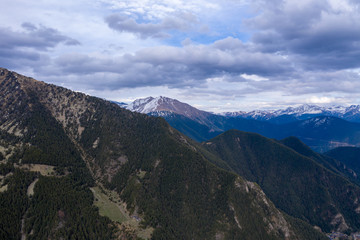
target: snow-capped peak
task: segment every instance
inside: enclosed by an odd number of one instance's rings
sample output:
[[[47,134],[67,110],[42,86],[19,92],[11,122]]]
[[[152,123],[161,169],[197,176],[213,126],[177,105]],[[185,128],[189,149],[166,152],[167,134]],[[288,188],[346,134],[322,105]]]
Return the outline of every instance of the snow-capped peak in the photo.
[[[313,114],[321,114],[323,110],[323,108],[315,105],[311,105],[305,104],[298,107],[292,108],[294,107],[290,107],[284,110],[278,110],[273,113],[277,116],[278,116],[286,114],[287,115],[294,115]]]
[[[273,110],[255,110],[248,112],[233,112],[235,113],[228,112],[221,115],[232,117],[242,117],[260,120],[270,120],[270,119],[285,115],[292,116],[298,119],[304,119],[307,115],[312,116],[318,116],[320,115],[337,117],[352,121],[360,121],[360,105],[352,105],[348,107],[340,106],[332,105],[334,106],[323,107],[315,105],[306,104],[296,107],[289,107],[285,109]]]
[[[165,112],[169,112],[178,114],[183,115],[192,119],[204,119],[210,113],[199,110],[189,105],[190,104],[183,103],[175,99],[168,98],[161,96],[156,98],[150,97],[136,100],[132,103],[128,105],[127,109],[129,110],[138,112],[146,114],[157,112],[161,112],[162,116]]]
[[[360,112],[360,105],[351,105],[350,107],[346,108],[346,111],[344,112]]]
[[[173,99],[168,98],[161,96],[155,98],[154,97],[150,97],[136,100],[127,106],[128,111],[129,110],[138,112],[146,114],[151,113],[149,112],[162,111],[158,108],[165,104],[173,104]]]
[[[303,123],[303,125],[311,125],[315,127],[323,126],[326,125],[330,125],[331,123],[334,119],[334,118],[327,116],[323,116],[325,117],[317,117],[306,120]]]
[[[135,111],[143,113],[145,113],[144,111],[148,110],[145,107],[149,108],[146,106],[154,100],[154,98],[152,97],[147,97],[149,98],[138,99],[131,103],[126,107],[128,110]]]

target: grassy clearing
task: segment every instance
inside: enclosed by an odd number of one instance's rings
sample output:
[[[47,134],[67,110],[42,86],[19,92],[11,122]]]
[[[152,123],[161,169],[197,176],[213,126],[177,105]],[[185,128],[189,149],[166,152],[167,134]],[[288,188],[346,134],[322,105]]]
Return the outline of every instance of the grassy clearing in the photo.
[[[20,165],[15,165],[15,167],[19,167],[21,169],[30,171],[35,172],[39,172],[41,175],[46,176],[52,176],[56,175],[54,170],[54,166],[47,165],[41,164],[24,164]]]
[[[148,228],[144,229],[138,229],[137,234],[137,236],[143,239],[150,239],[154,230],[153,228]]]
[[[101,190],[99,187],[95,187],[90,189],[94,193],[95,200],[94,204],[99,208],[99,211],[100,215],[109,217],[112,221],[120,223],[131,220],[127,213],[124,207],[119,203],[119,199],[116,199],[116,197],[110,195],[110,197],[103,192]],[[112,199],[113,201],[109,200]]]
[[[111,220],[120,224],[119,226],[127,226],[126,229],[132,229],[139,238],[144,239],[150,239],[154,228],[148,228],[144,229],[139,226],[141,220],[136,214],[131,216],[126,209],[126,205],[121,201],[118,195],[115,191],[110,191],[105,189],[103,190],[99,187],[90,188],[93,193],[95,198],[94,205],[98,207],[100,215],[108,217]]]

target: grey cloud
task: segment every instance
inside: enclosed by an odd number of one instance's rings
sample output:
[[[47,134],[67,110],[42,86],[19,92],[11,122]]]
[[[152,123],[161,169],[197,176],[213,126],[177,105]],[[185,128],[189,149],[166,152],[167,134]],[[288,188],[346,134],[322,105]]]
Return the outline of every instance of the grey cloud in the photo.
[[[359,77],[360,78],[359,73],[346,71],[340,70],[342,71],[325,71],[307,72],[303,72],[301,76],[284,81],[276,79],[272,79],[271,81],[255,82],[248,82],[248,84],[253,91],[252,93],[260,92],[277,91],[282,92],[290,96],[309,94],[316,94],[323,93],[327,94],[336,93],[341,93],[342,95],[353,94],[357,94],[360,87]],[[251,91],[246,90],[247,93],[251,93]]]
[[[29,51],[17,49],[10,49],[0,48],[0,66],[14,70],[19,69],[25,69],[30,68],[35,69],[40,67],[38,66],[44,66],[49,64],[50,62],[50,58],[45,54],[41,54],[33,51]]]
[[[58,30],[42,26],[37,26],[31,23],[26,22],[22,24],[23,31],[15,31],[9,28],[0,28],[0,66],[12,69],[19,69],[28,67],[39,68],[42,66],[50,64],[50,57],[46,55],[48,51],[54,48],[61,43],[67,45],[79,45],[80,43],[76,40],[61,34]]]
[[[331,69],[336,70],[360,67],[360,16],[358,11],[341,11],[338,9],[333,9],[328,1],[322,0],[320,1],[310,1],[306,3],[301,7],[297,6],[298,2],[285,1],[281,1],[271,7],[265,2],[259,7],[263,10],[259,15],[246,21],[247,26],[257,30],[252,39],[260,51],[272,53],[279,52],[286,55],[292,55],[292,60],[300,67],[307,69]]]
[[[34,39],[39,45],[42,49],[41,45],[46,48],[52,48],[61,43],[65,44],[66,45],[80,45],[79,41],[69,37],[61,34],[58,30],[55,29],[42,26],[37,27],[31,23],[26,22],[22,24],[22,27],[28,31],[24,34],[26,34]]]
[[[263,53],[248,45],[234,38],[227,38],[218,41],[211,45],[188,45],[184,47],[156,47],[144,49],[133,54],[127,54],[116,58],[102,56],[101,58],[83,54],[68,54],[57,58],[41,68],[33,66],[35,72],[40,75],[47,76],[58,84],[64,84],[78,89],[97,90],[116,90],[128,88],[166,86],[170,88],[189,89],[198,95],[202,92],[220,96],[231,95],[237,98],[250,94],[258,94],[277,91],[292,95],[298,95],[316,93],[339,93],[350,94],[355,92],[360,86],[358,73],[347,71],[324,71],[320,70],[308,71],[299,70],[292,66],[292,61],[277,54]],[[221,79],[220,85],[224,84],[224,89],[210,90],[209,86],[213,85],[209,79],[217,79]],[[269,79],[265,81],[255,81],[241,77],[242,74],[252,74]],[[228,82],[234,87],[233,91],[225,87]],[[239,89],[235,87],[239,83]]]
[[[224,81],[233,82],[244,82],[248,80],[238,77],[242,74],[256,74],[264,76],[268,76],[277,77],[290,75],[293,71],[289,62],[280,56],[255,52],[237,40],[232,38],[228,38],[223,40],[218,41],[211,45],[188,45],[184,47],[173,47],[163,46],[143,49],[133,54],[127,54],[121,57],[114,58],[110,57],[106,58],[98,58],[80,54],[76,54],[64,55],[54,60],[53,64],[57,70],[57,74],[62,75],[87,76],[94,74],[103,74],[104,77],[100,83],[97,79],[87,84],[94,85],[98,88],[110,87],[114,89],[119,89],[125,87],[166,86],[170,88],[197,87],[206,87],[208,78],[221,77]],[[107,80],[105,79],[109,76],[112,76]]]
[[[76,40],[69,37],[63,35],[55,29],[42,26],[38,27],[30,23],[23,23],[22,26],[25,31],[20,32],[12,30],[8,28],[0,28],[0,48],[8,48],[12,49],[24,47],[42,51],[47,51],[51,48],[55,48],[58,44],[62,43],[66,45],[79,45],[80,43]]]
[[[25,29],[29,31],[33,31],[37,30],[37,27],[33,24],[28,22],[24,22],[21,26]]]
[[[138,23],[135,19],[130,17],[126,15],[114,14],[109,16],[105,18],[105,22],[107,23],[109,27],[117,31],[122,32],[129,32],[134,33],[138,35],[142,38],[166,38],[171,36],[165,31],[174,30],[184,31],[189,28],[192,23],[196,22],[195,16],[189,13],[178,13],[164,18],[161,22],[157,23]]]
[[[291,89],[292,92],[297,94],[314,93],[344,93],[349,94],[354,93],[358,93],[358,89],[360,88],[360,83],[359,79],[360,77],[359,73],[348,71],[337,71],[329,72],[317,71],[319,72],[305,73],[303,81],[297,81],[297,87]]]
[[[266,76],[282,74],[286,74],[292,68],[288,61],[279,56],[259,52],[255,52],[239,44],[238,40],[232,38],[228,38],[216,42],[212,45],[204,46],[189,45],[182,48],[168,47],[162,47],[150,48],[139,51],[134,57],[136,61],[145,61],[160,66],[165,66],[169,64],[184,66],[184,71],[201,71],[203,76],[228,73],[233,74],[239,74],[243,73],[252,74],[258,74]],[[228,48],[224,48],[225,44]]]

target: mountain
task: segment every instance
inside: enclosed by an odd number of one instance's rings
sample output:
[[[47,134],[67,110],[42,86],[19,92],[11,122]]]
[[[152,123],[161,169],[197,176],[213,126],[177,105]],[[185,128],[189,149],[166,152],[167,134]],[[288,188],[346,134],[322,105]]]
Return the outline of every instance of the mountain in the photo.
[[[355,122],[360,122],[360,105],[352,105],[348,107],[338,106],[325,107],[321,107],[316,105],[311,105],[305,104],[298,107],[290,107],[285,109],[273,110],[256,110],[248,112],[229,112],[221,113],[221,115],[231,117],[240,117],[248,119],[253,119],[263,121],[268,121],[272,123],[279,124],[283,124],[292,122],[300,120],[304,120],[315,117],[320,116],[326,116],[337,117],[348,121]]]
[[[127,106],[127,109],[137,112],[146,114],[160,112],[169,112],[185,116],[193,120],[197,120],[200,122],[208,117],[211,113],[199,110],[189,105],[190,104],[183,103],[175,99],[160,96],[155,98],[151,97],[136,100]]]
[[[242,117],[234,117],[235,115],[222,116],[202,111],[173,99],[162,97],[155,98],[149,97],[149,98],[137,100],[128,106],[129,111],[130,110],[164,118],[170,125],[191,138],[199,142],[206,141],[228,130],[233,129],[250,132],[255,132],[270,138],[282,139],[287,137],[294,136],[298,138],[313,149],[319,152],[324,152],[340,146],[358,146],[360,143],[360,124],[346,121],[337,117],[324,116],[321,114],[330,113],[334,114],[346,113],[350,115],[351,111],[355,117],[357,109],[356,107],[345,108],[339,107],[333,107],[327,109],[312,105],[306,105],[296,108],[291,108],[269,112],[254,111],[249,119]],[[270,123],[276,121],[281,121],[282,125]]]
[[[277,126],[264,122],[254,120],[238,118],[228,118],[221,116],[213,114],[209,115],[206,120],[201,123],[198,121],[192,120],[182,115],[176,114],[171,114],[169,115],[162,115],[163,118],[172,126],[181,132],[199,142],[205,141],[210,139],[216,136],[225,131],[232,129],[236,129],[244,131],[255,132],[268,136],[273,136],[277,131]]]
[[[325,155],[333,158],[339,161],[343,164],[348,168],[351,169],[352,174],[358,178],[360,177],[360,148],[356,147],[340,147],[331,150],[325,153]]]
[[[275,137],[279,139],[284,138],[290,136],[295,136],[313,149],[319,152],[325,152],[333,148],[341,146],[358,146],[360,143],[360,124],[346,121],[335,117],[321,116],[310,119],[294,122],[287,124],[281,125],[281,132]]]
[[[151,97],[146,98],[142,99],[138,99],[128,105],[126,108],[131,111],[147,114],[153,116],[163,117],[167,120],[174,120],[178,122],[184,121],[184,124],[189,124],[189,122],[204,125],[208,129],[207,132],[212,136],[213,132],[222,132],[223,130],[215,123],[210,119],[214,114],[204,111],[202,111],[191,106],[189,104],[183,103],[175,99],[160,96],[155,98]]]
[[[279,142],[288,147],[294,150],[300,154],[307,157],[312,159],[320,164],[325,167],[337,174],[345,177],[356,184],[360,185],[359,173],[357,172],[358,168],[352,164],[348,164],[347,160],[352,158],[349,155],[340,153],[333,156],[332,157],[332,153],[338,152],[332,150],[323,154],[315,152],[309,147],[302,142],[296,137],[288,137],[279,141]],[[353,149],[353,147],[341,147],[333,150],[340,149]],[[339,161],[341,160],[337,156],[341,156],[343,161]]]
[[[156,112],[152,112],[148,115],[164,118],[171,126],[187,136],[195,140],[196,141],[201,142],[212,138],[222,133],[224,131],[219,128],[214,124],[207,120],[208,123],[200,123],[200,122],[187,117],[181,114],[178,114],[166,111],[160,111]]]
[[[343,118],[349,121],[358,122],[360,122],[360,105],[353,105],[349,107],[348,107],[345,112],[343,116],[344,116]]]
[[[245,178],[255,182],[263,189],[265,193],[274,203],[278,207],[288,214],[309,222],[311,225],[320,227],[324,232],[337,231],[358,231],[360,226],[359,201],[360,188],[343,177],[332,171],[310,158],[300,154],[292,149],[274,140],[269,139],[257,134],[242,132],[235,130],[230,130],[208,141],[203,143],[203,147],[224,161],[223,164],[228,166],[236,173]],[[309,148],[304,153],[310,156],[317,156]]]
[[[39,99],[42,94],[50,96],[61,95],[65,101],[57,105],[69,104],[70,97],[82,96],[69,91],[63,95],[55,88],[0,68],[0,147],[2,159],[0,166],[2,190],[0,194],[0,239],[17,239],[24,238],[28,239],[65,238],[84,239],[110,239],[112,235],[112,224],[108,218],[99,216],[98,211],[92,203],[93,199],[90,189],[94,184],[91,174],[82,158],[81,153],[74,144],[69,134],[65,133],[61,124]],[[71,122],[73,118],[66,119],[63,114],[69,114],[78,110],[71,110],[70,105],[66,112],[58,112],[58,117],[62,116],[63,121]],[[37,92],[43,89],[43,93]]]
[[[0,239],[139,239],[327,239],[306,222],[288,215],[277,209],[258,185],[215,165],[209,161],[221,161],[171,127],[162,119],[128,111],[111,102],[38,81],[4,69],[0,69],[0,161],[0,215]]]
[[[222,116],[199,110],[187,104],[174,99],[163,97],[158,97],[156,98],[150,97],[143,99],[139,99],[128,105],[127,109],[136,112],[144,113],[150,115],[164,118],[170,125],[186,135],[199,142],[210,139],[227,130],[235,128],[239,130],[257,132],[266,135],[270,135],[274,130],[272,124],[262,122],[249,119],[235,118],[231,118]]]

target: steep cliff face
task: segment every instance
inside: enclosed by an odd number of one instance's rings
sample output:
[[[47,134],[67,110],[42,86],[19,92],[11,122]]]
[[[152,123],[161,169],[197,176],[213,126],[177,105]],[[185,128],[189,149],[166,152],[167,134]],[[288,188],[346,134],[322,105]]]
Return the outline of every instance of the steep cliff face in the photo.
[[[36,184],[34,190],[34,202],[30,201],[29,209],[24,221],[27,228],[23,231],[30,237],[41,232],[30,233],[35,227],[34,219],[41,219],[40,229],[50,229],[46,237],[69,237],[70,232],[59,230],[65,223],[70,224],[71,212],[68,204],[76,206],[83,204],[74,200],[80,195],[89,204],[89,187],[98,185],[117,192],[130,214],[144,225],[153,228],[152,238],[159,239],[323,239],[322,235],[305,223],[287,216],[277,209],[257,185],[211,164],[191,141],[169,126],[164,120],[125,110],[112,103],[19,75],[2,68],[0,72],[1,98],[1,110],[0,125],[3,132],[17,137],[27,146],[18,157],[13,158],[10,164],[31,163],[44,163],[61,168],[57,178],[44,176]],[[46,223],[46,217],[35,210],[43,200],[49,197],[49,208],[59,210],[53,213],[55,222]],[[96,221],[96,232],[104,235],[109,225],[98,215],[91,213],[92,221]],[[56,200],[56,194],[48,194],[61,188],[64,194],[63,202]],[[49,188],[49,183],[59,186],[55,189]]]

